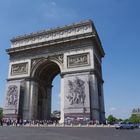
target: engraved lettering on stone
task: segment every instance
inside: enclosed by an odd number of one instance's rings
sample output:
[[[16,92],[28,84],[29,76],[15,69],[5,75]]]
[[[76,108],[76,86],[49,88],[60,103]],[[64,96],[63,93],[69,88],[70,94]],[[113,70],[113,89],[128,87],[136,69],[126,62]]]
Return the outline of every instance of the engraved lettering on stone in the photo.
[[[90,54],[87,53],[83,53],[85,54],[79,54],[68,56],[68,67],[79,66],[89,65],[89,59],[88,55]]]
[[[74,82],[69,80],[68,82],[69,92],[68,96],[66,97],[68,100],[71,106],[72,105],[76,104],[80,104],[84,105],[86,96],[85,91],[85,82],[82,80],[78,78],[77,77],[74,81]]]
[[[23,74],[27,74],[28,70],[28,63],[27,62],[25,63],[13,64],[11,70],[11,75],[16,75]]]

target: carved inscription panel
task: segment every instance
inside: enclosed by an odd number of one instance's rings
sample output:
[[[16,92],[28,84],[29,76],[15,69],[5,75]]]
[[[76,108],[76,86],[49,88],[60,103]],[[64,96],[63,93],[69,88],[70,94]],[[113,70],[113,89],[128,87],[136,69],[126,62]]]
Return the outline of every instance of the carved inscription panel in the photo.
[[[83,54],[79,54],[67,56],[67,60],[68,68],[75,67],[85,66],[90,65],[89,58],[89,53],[81,53]]]
[[[11,74],[12,76],[16,75],[27,74],[28,72],[28,62],[23,62],[25,63],[12,64],[11,69]]]

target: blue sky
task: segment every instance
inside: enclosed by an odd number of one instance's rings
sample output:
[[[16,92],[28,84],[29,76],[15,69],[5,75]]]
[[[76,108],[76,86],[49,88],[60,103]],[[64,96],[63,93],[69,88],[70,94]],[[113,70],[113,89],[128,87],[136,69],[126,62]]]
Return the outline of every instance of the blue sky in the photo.
[[[8,72],[8,68],[9,58],[5,51],[5,49],[10,47],[10,39],[15,36],[26,34],[32,32],[64,25],[69,24],[83,20],[88,19],[92,19],[94,22],[103,45],[106,55],[103,61],[103,78],[105,82],[104,85],[104,92],[106,115],[112,114],[120,118],[126,118],[130,116],[131,112],[134,107],[140,107],[140,34],[140,0],[73,0],[1,0],[0,3],[0,103],[1,107],[3,104],[6,80]],[[58,91],[59,87],[59,76],[54,81],[54,95],[53,99],[56,100],[59,95]],[[59,100],[57,100],[54,106],[54,110],[59,104]]]

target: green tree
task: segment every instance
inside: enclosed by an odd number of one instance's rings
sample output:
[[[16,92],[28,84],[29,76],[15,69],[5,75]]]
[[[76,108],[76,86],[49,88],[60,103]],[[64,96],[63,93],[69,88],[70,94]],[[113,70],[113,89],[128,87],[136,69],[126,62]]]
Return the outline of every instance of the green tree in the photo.
[[[129,122],[136,123],[140,123],[140,115],[132,114],[130,118],[129,119],[128,118]]]
[[[119,122],[122,122],[124,120],[120,118],[116,120]]]
[[[59,119],[60,115],[60,111],[56,110],[54,110],[51,115],[51,117],[58,117]]]
[[[109,115],[107,119],[107,120],[109,124],[113,124],[117,121],[117,117],[116,119],[113,115]]]
[[[3,117],[3,110],[4,109],[0,108],[0,121]]]

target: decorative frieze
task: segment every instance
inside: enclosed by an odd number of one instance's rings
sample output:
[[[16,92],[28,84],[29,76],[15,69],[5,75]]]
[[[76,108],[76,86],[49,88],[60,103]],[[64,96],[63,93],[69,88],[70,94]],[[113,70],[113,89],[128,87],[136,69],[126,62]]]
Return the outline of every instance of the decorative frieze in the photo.
[[[18,75],[27,74],[28,72],[28,62],[23,62],[25,63],[12,64],[11,69],[11,76]]]
[[[37,33],[32,35],[28,35],[24,37],[18,37],[21,38],[20,40],[16,39],[18,40],[14,39],[16,40],[12,39],[15,41],[12,41],[12,47],[26,46],[27,45],[39,43],[43,42],[50,41],[63,38],[77,35],[88,33],[92,32],[92,26],[89,24],[85,24],[87,25],[81,25],[76,27],[65,29],[58,29],[60,30],[55,29],[50,31],[45,31],[41,34],[42,33]],[[29,36],[28,38],[26,37]]]
[[[67,64],[68,68],[75,67],[85,66],[90,65],[89,58],[89,53],[81,53],[83,54],[78,54],[67,56]]]

